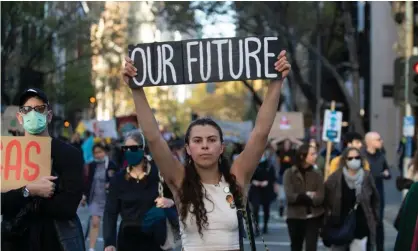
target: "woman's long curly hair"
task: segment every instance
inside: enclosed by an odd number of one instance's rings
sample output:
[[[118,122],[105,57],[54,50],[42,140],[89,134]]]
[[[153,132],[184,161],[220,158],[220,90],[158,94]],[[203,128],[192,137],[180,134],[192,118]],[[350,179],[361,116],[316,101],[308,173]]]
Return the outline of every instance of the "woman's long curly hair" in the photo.
[[[208,222],[207,211],[204,204],[204,197],[209,200],[206,194],[200,177],[196,169],[195,164],[191,156],[186,153],[185,160],[185,176],[181,186],[178,192],[179,198],[181,204],[180,211],[180,218],[184,226],[186,227],[186,223],[185,221],[188,213],[192,213],[196,219],[196,223],[200,235],[203,237],[202,230],[208,226]],[[229,185],[237,207],[242,207],[242,199],[241,195],[242,195],[241,189],[236,182],[236,177],[230,173],[230,168],[231,166],[226,157],[222,154],[219,159],[219,170]],[[186,131],[185,140],[186,146],[190,141],[190,133],[193,127],[199,125],[203,126],[208,125],[213,127],[218,131],[221,143],[223,143],[223,134],[221,128],[216,122],[209,118],[199,118],[191,123]]]

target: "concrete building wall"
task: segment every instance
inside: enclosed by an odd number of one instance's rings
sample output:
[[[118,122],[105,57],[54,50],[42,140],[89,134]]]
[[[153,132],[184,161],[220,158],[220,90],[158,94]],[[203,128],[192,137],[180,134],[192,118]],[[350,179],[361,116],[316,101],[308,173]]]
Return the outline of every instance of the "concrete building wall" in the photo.
[[[396,56],[393,46],[398,38],[394,20],[391,14],[391,6],[386,2],[371,2],[371,46],[371,79],[370,86],[371,90],[370,105],[370,127],[372,131],[379,132],[383,138],[389,164],[396,164],[396,150],[398,145],[400,132],[399,113],[399,109],[395,106],[392,98],[382,98],[382,86],[393,82],[393,63]]]

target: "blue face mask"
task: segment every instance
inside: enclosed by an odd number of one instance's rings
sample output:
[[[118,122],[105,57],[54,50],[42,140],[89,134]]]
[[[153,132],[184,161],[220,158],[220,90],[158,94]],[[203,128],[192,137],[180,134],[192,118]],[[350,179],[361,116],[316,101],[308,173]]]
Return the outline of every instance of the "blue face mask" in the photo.
[[[140,149],[142,150],[134,151],[126,151],[124,154],[125,158],[127,161],[129,166],[135,166],[139,164],[140,164],[144,157],[144,150]]]
[[[33,110],[32,111],[24,115],[22,115],[23,121],[23,126],[24,130],[33,135],[39,134],[43,132],[47,127],[47,116],[48,115],[39,113]]]
[[[266,154],[263,154],[259,162],[259,163],[263,163],[263,162],[267,161],[267,157]]]

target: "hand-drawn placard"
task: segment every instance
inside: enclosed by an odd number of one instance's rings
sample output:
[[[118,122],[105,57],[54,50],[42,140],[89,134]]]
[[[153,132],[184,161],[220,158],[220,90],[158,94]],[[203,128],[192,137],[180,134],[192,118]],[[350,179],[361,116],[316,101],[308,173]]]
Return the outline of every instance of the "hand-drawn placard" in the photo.
[[[47,176],[51,175],[51,138],[47,137],[22,137],[2,136],[0,148],[1,152],[1,191],[3,192],[22,187],[38,179],[43,176]]]
[[[298,139],[303,139],[305,135],[303,113],[299,112],[277,112],[272,128],[269,135],[269,139],[277,139],[279,140],[284,138],[291,137]]]
[[[278,37],[266,37],[225,38],[190,40],[174,42],[139,44],[135,46],[129,45],[129,55],[138,71],[138,75],[130,81],[130,87],[135,88],[146,86],[156,86],[212,82],[220,82],[238,80],[269,79],[278,79],[280,74],[274,69],[274,64],[277,60],[278,53],[280,53],[280,47]]]
[[[8,131],[13,131],[24,132],[23,126],[19,124],[18,119],[17,121],[16,115],[19,110],[19,106],[7,106],[4,113],[2,114],[1,119],[2,126],[1,127],[1,135],[4,136],[10,135]]]

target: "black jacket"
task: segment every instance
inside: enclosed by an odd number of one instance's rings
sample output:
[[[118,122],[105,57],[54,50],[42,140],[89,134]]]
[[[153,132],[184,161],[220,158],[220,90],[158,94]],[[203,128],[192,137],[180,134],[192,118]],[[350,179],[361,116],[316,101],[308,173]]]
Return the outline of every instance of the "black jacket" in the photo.
[[[273,201],[277,196],[274,191],[274,185],[276,181],[276,173],[274,167],[269,163],[271,162],[267,160],[261,163],[260,163],[255,172],[252,178],[252,181],[257,181],[261,182],[264,181],[268,181],[268,185],[265,187],[258,187],[251,185],[249,192],[249,198],[251,202],[256,204],[261,203],[269,203]]]

